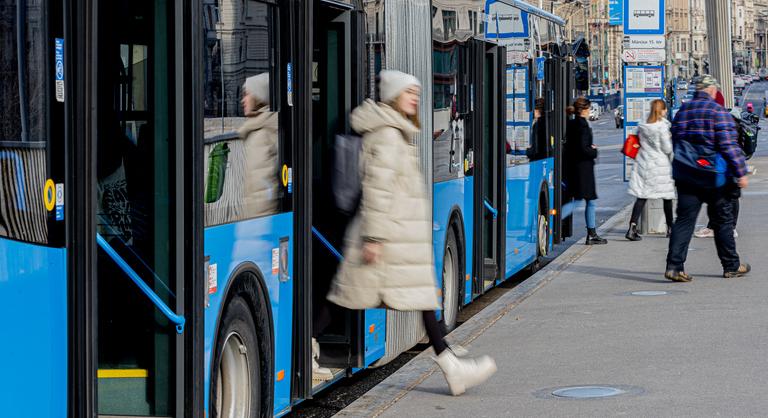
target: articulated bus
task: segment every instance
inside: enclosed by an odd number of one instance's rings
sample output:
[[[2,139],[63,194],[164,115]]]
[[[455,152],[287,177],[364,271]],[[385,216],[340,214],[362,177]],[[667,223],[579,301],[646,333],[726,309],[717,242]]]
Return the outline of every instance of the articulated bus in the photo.
[[[350,216],[339,212],[331,196],[335,136],[350,133],[348,113],[366,98],[376,99],[376,74],[385,67],[411,72],[422,80],[421,132],[416,142],[433,203],[434,255],[446,327],[455,328],[460,307],[525,268],[534,269],[569,229],[561,218],[561,144],[564,139],[566,105],[573,93],[572,61],[562,33],[564,20],[517,0],[312,0],[0,0],[0,321],[0,369],[6,373],[0,391],[6,416],[186,416],[235,417],[278,416],[347,375],[386,363],[423,339],[419,314],[378,309],[351,311],[328,306],[324,296],[337,266],[342,237]],[[320,364],[333,370],[333,380],[312,380],[312,338],[320,343]],[[259,108],[244,107],[243,84],[247,85]]]

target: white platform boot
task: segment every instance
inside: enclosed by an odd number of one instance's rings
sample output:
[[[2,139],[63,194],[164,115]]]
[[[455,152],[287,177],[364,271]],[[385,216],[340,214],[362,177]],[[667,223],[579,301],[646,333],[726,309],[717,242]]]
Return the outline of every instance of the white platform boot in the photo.
[[[312,338],[312,374],[313,380],[327,381],[333,379],[333,373],[329,368],[321,367],[316,359],[319,359],[320,351],[319,344],[315,338]]]
[[[481,384],[496,372],[497,368],[494,360],[488,356],[483,356],[476,358],[466,358],[458,357],[449,349],[445,349],[437,358],[433,358],[442,370],[452,395],[457,396],[462,394],[469,388]]]

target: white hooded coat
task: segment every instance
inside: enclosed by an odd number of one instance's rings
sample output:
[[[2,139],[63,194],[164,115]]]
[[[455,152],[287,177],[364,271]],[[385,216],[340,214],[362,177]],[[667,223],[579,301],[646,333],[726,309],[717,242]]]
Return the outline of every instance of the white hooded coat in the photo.
[[[671,123],[664,118],[654,123],[643,123],[638,126],[638,134],[640,142],[640,147],[630,179],[628,193],[638,198],[649,199],[666,199],[670,200],[676,198],[674,181],[672,177],[672,169],[673,149],[670,130]]]
[[[327,297],[333,303],[351,309],[362,309],[384,307],[403,311],[434,310],[439,308],[433,261],[432,233],[425,190],[418,163],[417,147],[412,142],[418,130],[410,121],[386,104],[378,104],[368,100],[352,112],[350,117],[351,127],[363,136],[363,148],[361,157],[362,197],[358,213],[350,225],[345,236],[344,257]],[[362,259],[362,246],[365,240],[381,242],[381,256],[378,262],[366,265]]]

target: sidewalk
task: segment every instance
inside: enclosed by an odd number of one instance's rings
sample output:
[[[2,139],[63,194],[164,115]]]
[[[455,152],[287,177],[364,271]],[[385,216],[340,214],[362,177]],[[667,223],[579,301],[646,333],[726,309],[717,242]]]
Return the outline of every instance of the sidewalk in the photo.
[[[693,239],[686,270],[696,277],[691,284],[672,283],[663,278],[668,239],[652,236],[635,243],[623,239],[629,212],[625,209],[605,224],[604,232],[610,242],[607,246],[587,247],[577,242],[550,265],[462,325],[449,336],[450,342],[466,344],[474,355],[488,354],[495,358],[500,369],[489,381],[459,397],[450,396],[443,375],[429,358],[433,351],[427,350],[336,416],[428,417],[465,416],[477,417],[526,416],[647,416],[651,417],[768,416],[768,282],[765,278],[768,267],[764,239],[768,233],[768,179],[753,178],[743,197],[737,245],[743,261],[751,263],[754,271],[746,278],[724,280],[712,239]],[[550,393],[560,386],[605,385],[620,388],[624,393],[611,398],[576,400],[553,397]],[[768,172],[768,158],[750,161],[762,173]],[[633,296],[635,291],[666,291],[664,296]]]

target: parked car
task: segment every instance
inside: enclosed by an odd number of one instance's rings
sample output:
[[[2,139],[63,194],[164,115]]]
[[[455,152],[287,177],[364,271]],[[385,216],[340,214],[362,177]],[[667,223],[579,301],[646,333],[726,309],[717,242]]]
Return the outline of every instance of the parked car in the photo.
[[[625,127],[624,126],[624,107],[625,106],[621,105],[614,110],[614,116],[616,127],[617,129]]]

